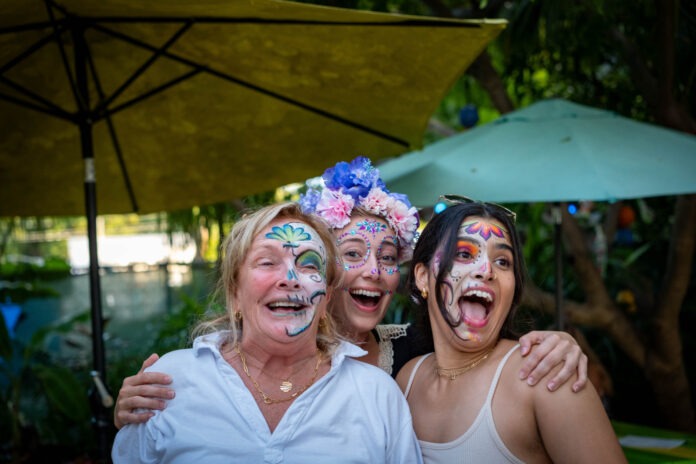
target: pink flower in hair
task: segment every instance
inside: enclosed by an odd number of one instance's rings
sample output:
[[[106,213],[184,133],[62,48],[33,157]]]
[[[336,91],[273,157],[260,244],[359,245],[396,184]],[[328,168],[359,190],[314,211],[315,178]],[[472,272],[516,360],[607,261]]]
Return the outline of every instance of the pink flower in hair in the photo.
[[[418,226],[418,219],[416,207],[409,207],[404,203],[400,201],[395,201],[386,218],[402,240],[406,243],[410,243]]]
[[[390,208],[394,205],[395,201],[393,197],[379,187],[373,187],[365,198],[361,199],[360,206],[373,213],[380,216],[386,217],[387,214]]]
[[[324,189],[316,206],[316,213],[329,223],[332,228],[342,228],[350,222],[350,215],[354,205],[354,200],[350,195],[346,195],[337,190]]]

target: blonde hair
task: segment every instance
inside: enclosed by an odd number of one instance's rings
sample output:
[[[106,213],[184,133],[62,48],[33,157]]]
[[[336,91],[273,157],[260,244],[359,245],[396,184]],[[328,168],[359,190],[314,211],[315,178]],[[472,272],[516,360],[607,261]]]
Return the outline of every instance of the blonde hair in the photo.
[[[221,246],[221,268],[216,293],[217,299],[224,299],[225,314],[199,323],[193,331],[193,336],[221,330],[229,330],[228,342],[234,344],[238,341],[243,329],[243,321],[238,321],[234,314],[240,310],[236,308],[235,295],[238,288],[239,273],[245,258],[248,254],[258,234],[276,219],[283,219],[305,223],[317,232],[326,249],[327,261],[326,270],[327,298],[331,297],[333,290],[340,285],[342,274],[336,265],[338,257],[334,236],[325,222],[315,216],[303,213],[298,204],[287,202],[267,206],[246,214],[235,224]],[[327,309],[325,319],[320,324],[320,328],[317,338],[317,345],[322,352],[330,354],[338,344],[339,340],[335,323]]]

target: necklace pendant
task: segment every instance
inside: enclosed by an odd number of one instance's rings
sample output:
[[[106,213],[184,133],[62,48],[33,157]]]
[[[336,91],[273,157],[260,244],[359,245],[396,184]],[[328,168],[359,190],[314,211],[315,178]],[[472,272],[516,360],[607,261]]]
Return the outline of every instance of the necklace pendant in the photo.
[[[292,390],[293,386],[293,384],[288,380],[286,380],[281,383],[280,387],[279,387],[281,391],[286,393]]]

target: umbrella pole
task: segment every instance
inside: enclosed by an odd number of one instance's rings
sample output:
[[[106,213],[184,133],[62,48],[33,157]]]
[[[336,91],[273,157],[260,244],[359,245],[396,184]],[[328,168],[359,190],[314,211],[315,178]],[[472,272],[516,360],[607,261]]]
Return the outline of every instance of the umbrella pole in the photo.
[[[86,56],[88,52],[83,29],[78,26],[73,29],[73,35],[75,46],[75,64],[76,88],[80,108],[79,127],[85,174],[84,183],[85,205],[87,220],[90,265],[89,270],[93,361],[93,370],[91,374],[95,384],[89,393],[93,414],[92,419],[97,438],[98,462],[109,462],[109,444],[108,431],[110,424],[106,409],[113,404],[113,400],[104,386],[106,379],[104,346],[103,341],[103,324],[101,300],[101,289],[98,259],[96,221],[97,214],[96,195],[96,183],[91,118],[89,112],[89,98]]]
[[[565,330],[565,325],[563,307],[563,287],[562,238],[561,234],[562,230],[562,215],[560,203],[554,203],[552,213],[554,220],[554,243],[555,265],[555,294],[556,316],[556,329],[560,331]]]

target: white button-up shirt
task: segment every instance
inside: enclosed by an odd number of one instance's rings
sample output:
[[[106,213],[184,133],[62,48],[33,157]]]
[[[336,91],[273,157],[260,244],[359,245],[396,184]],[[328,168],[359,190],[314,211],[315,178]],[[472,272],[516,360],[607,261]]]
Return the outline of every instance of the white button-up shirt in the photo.
[[[222,334],[217,333],[197,338],[192,349],[179,350],[165,355],[147,370],[168,373],[172,378],[176,395],[163,411],[157,411],[147,423],[127,425],[117,433],[112,452],[113,463],[275,463],[422,463],[421,452],[412,427],[412,422],[407,403],[393,379],[380,369],[351,358],[363,356],[366,352],[351,343],[342,342],[333,355],[330,371],[296,398],[272,434],[254,399],[238,374],[223,358],[219,350]]]

